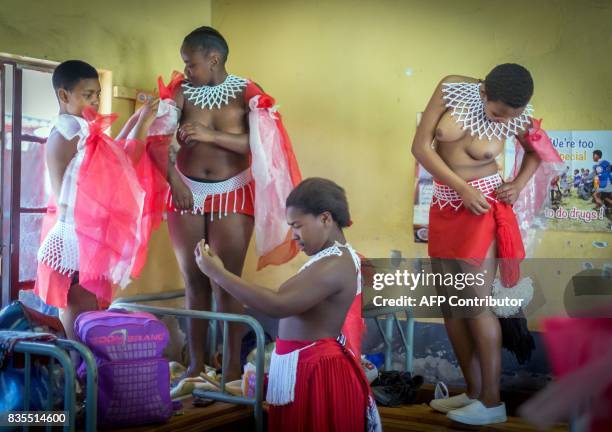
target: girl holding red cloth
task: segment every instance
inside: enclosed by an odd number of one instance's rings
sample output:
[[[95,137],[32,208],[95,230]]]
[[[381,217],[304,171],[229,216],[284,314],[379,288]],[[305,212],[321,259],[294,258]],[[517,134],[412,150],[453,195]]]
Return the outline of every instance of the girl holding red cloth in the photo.
[[[137,168],[151,162],[144,150],[147,131],[156,118],[157,102],[150,102],[130,119],[119,139],[114,140],[104,133],[117,117],[97,114],[100,97],[100,85],[97,72],[90,64],[77,60],[62,62],[54,71],[52,79],[60,107],[60,112],[45,146],[46,159],[53,194],[43,223],[35,292],[45,303],[60,308],[60,317],[69,338],[74,338],[73,323],[81,312],[108,307],[113,297],[113,285],[126,286],[142,269],[148,236],[142,222],[144,203],[148,195],[146,180],[137,174]]]
[[[528,105],[533,93],[533,78],[524,67],[516,64],[504,64],[494,67],[484,81],[460,76],[448,76],[439,83],[424,112],[413,142],[412,151],[415,157],[434,176],[434,192],[430,210],[429,233],[429,254],[442,271],[449,273],[485,273],[485,284],[470,288],[477,297],[490,296],[499,258],[500,277],[503,287],[511,287],[517,284],[519,277],[519,262],[526,256],[513,205],[538,168],[542,160],[554,162],[559,158],[537,121],[531,119],[532,107]],[[502,333],[499,319],[488,309],[466,319],[445,315],[445,324],[454,350],[467,384],[466,392],[457,396],[432,401],[431,406],[456,421],[476,425],[506,422],[506,411],[499,394],[501,366]],[[524,151],[521,165],[512,181],[504,182],[498,172],[496,157],[501,153],[507,138],[516,138]],[[452,289],[456,295],[462,292]]]

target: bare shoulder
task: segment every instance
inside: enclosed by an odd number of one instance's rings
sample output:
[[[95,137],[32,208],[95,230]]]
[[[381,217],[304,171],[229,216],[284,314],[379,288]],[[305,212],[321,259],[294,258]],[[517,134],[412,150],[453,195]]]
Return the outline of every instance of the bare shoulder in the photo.
[[[185,98],[182,89],[178,89],[180,90],[178,92],[177,90],[173,98],[179,110],[182,110],[184,106]]]
[[[320,283],[327,283],[335,285],[341,284],[345,282],[348,274],[351,279],[354,278],[355,270],[355,266],[351,255],[344,248],[340,248],[342,255],[332,255],[322,258],[315,262],[304,270],[305,276],[316,278]]]
[[[186,97],[182,90],[176,94],[174,99],[178,108],[180,112],[180,123],[188,122],[198,118],[207,110],[201,109],[195,105],[193,101]]]
[[[58,130],[54,129],[49,136],[45,146],[48,157],[55,159],[64,159],[73,157],[77,150],[77,146],[79,141],[79,136],[75,136],[74,138],[70,139],[65,138]]]

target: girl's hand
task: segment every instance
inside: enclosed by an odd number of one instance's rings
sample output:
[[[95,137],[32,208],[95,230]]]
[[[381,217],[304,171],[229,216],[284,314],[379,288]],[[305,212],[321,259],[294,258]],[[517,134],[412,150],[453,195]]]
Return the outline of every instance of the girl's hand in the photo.
[[[193,193],[189,188],[180,178],[176,179],[169,179],[169,180],[172,199],[172,203],[175,209],[182,211],[191,211],[194,206]]]
[[[477,189],[467,184],[467,187],[464,191],[460,193],[461,198],[465,207],[472,212],[477,215],[481,215],[487,213],[490,208],[490,205],[487,201],[486,197]]]
[[[501,201],[508,204],[513,205],[518,198],[519,194],[521,190],[517,184],[513,182],[509,182],[501,185],[497,190],[497,198]]]
[[[212,129],[200,123],[196,122],[191,123],[186,123],[181,126],[179,130],[179,136],[180,140],[181,140],[189,145],[193,144],[196,142],[204,142],[215,143],[215,131]]]
[[[201,271],[209,277],[214,270],[224,270],[224,264],[218,256],[214,254],[211,248],[206,244],[204,238],[196,245],[195,252],[195,256],[196,262]]]
[[[159,98],[152,98],[147,100],[147,101],[140,109],[140,119],[145,127],[150,126],[156,118],[159,106],[159,102],[160,102]]]

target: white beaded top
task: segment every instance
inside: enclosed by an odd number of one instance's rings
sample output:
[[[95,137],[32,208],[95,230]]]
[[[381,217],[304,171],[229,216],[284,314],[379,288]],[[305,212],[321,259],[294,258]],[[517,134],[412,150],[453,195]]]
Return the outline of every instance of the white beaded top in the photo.
[[[357,270],[357,295],[361,293],[362,286],[361,267],[361,261],[355,250],[348,243],[342,244],[336,241],[333,245],[320,251],[314,255],[299,269],[298,273],[301,272],[316,262],[324,258],[331,256],[341,256],[343,253],[341,249],[342,248],[346,249],[350,253]]]
[[[519,116],[512,119],[505,123],[495,122],[489,119],[484,112],[484,103],[481,97],[479,83],[443,83],[443,98],[446,102],[446,107],[452,109],[451,115],[456,117],[456,122],[461,124],[462,130],[469,130],[472,136],[477,135],[481,140],[484,136],[490,141],[494,137],[501,140],[514,136],[524,129],[530,122],[530,117],[533,111],[533,107],[528,104],[523,112]]]
[[[215,108],[220,109],[223,105],[227,105],[231,99],[235,99],[247,85],[247,80],[230,74],[228,75],[223,83],[213,86],[193,86],[189,81],[182,84],[184,97],[196,106],[202,109],[211,109]]]

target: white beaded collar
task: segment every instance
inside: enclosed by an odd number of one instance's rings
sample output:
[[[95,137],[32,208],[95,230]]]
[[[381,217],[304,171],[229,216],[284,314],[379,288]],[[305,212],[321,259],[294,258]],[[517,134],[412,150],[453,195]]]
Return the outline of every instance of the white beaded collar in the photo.
[[[443,97],[446,102],[446,107],[452,109],[451,115],[456,117],[456,122],[461,124],[462,130],[469,130],[472,136],[477,135],[481,140],[484,136],[490,141],[494,137],[501,140],[514,136],[524,129],[530,122],[530,117],[533,111],[532,105],[527,105],[524,111],[517,117],[512,119],[505,123],[491,121],[485,114],[484,109],[484,104],[480,94],[480,83],[443,83]]]

